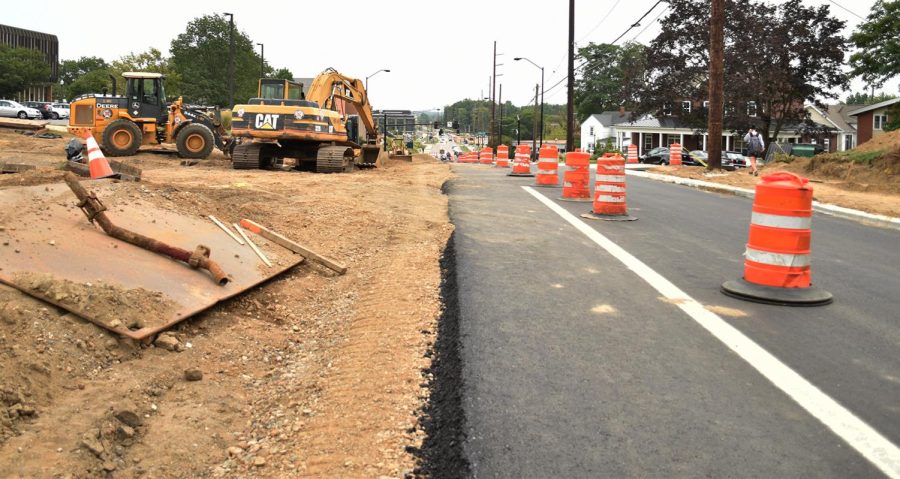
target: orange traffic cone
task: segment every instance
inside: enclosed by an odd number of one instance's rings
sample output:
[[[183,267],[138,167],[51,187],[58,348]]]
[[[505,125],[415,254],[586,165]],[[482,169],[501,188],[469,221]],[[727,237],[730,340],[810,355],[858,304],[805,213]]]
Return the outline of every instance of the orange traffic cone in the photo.
[[[506,145],[499,145],[497,148],[497,153],[496,158],[495,167],[508,168],[509,166],[509,147]]]
[[[756,186],[748,241],[744,255],[744,274],[742,279],[725,282],[721,290],[727,295],[750,301],[781,305],[812,306],[832,303],[832,294],[812,285],[810,260],[811,226],[813,191],[807,179],[791,173],[782,172],[762,177]]]
[[[537,166],[538,169],[536,177],[536,182],[535,186],[548,187],[555,187],[559,185],[558,166],[559,159],[557,146],[552,145],[543,145],[539,151],[539,158]]]
[[[674,143],[669,146],[670,155],[669,160],[669,166],[682,166],[682,157],[681,144],[677,143]]]
[[[627,164],[635,164],[639,163],[638,154],[637,155],[638,150],[637,145],[633,144],[629,144],[628,148],[627,159]]]
[[[96,141],[90,133],[86,133],[85,138],[87,146],[88,158],[90,175],[91,179],[99,179],[111,177],[115,175]]]
[[[568,169],[563,175],[563,184],[561,200],[568,201],[591,201],[589,183],[590,172],[589,169],[591,155],[583,152],[576,151],[566,153],[565,158],[565,162]]]
[[[513,164],[512,171],[506,175],[508,176],[532,177],[530,160],[531,154],[531,147],[526,144],[521,144],[516,147]]]
[[[597,157],[593,206],[592,211],[581,215],[585,218],[613,221],[633,221],[638,218],[629,215],[627,211],[626,198],[626,179],[625,168],[626,160],[618,153],[612,154],[606,153],[601,157]]]

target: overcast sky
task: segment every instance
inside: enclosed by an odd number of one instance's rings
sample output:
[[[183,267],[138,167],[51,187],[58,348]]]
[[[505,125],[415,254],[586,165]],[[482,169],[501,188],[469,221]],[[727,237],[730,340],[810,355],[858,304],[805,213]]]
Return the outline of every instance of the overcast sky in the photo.
[[[392,70],[369,79],[370,98],[376,108],[425,110],[487,93],[491,68],[493,40],[498,41],[499,84],[503,84],[503,98],[521,106],[530,101],[541,71],[524,61],[514,62],[512,57],[523,56],[545,67],[545,83],[548,88],[566,75],[567,0],[522,1],[518,0],[458,0],[451,2],[380,0],[311,1],[159,0],[132,4],[102,0],[87,2],[32,0],[13,9],[6,5],[1,23],[58,35],[61,60],[94,55],[110,61],[128,53],[144,51],[153,46],[167,53],[172,39],[184,30],[188,20],[208,13],[234,12],[236,26],[257,43],[264,43],[266,60],[276,68],[286,66],[298,77],[311,77],[330,66],[348,75],[363,78],[384,67]],[[649,9],[657,0],[577,0],[575,37],[578,44],[611,42]],[[648,42],[657,35],[660,25],[654,20],[667,9],[664,2],[622,39]],[[861,20],[827,0],[803,0],[806,5],[831,5],[832,14],[847,22],[847,35]],[[834,0],[865,18],[875,0]],[[565,84],[546,95],[546,103],[565,103]],[[898,78],[883,87],[887,92],[898,93]],[[858,80],[853,83],[854,91],[864,88]],[[705,25],[698,25],[698,34],[704,34]],[[227,52],[223,52],[222,61],[227,61]],[[784,0],[767,0],[773,4]]]

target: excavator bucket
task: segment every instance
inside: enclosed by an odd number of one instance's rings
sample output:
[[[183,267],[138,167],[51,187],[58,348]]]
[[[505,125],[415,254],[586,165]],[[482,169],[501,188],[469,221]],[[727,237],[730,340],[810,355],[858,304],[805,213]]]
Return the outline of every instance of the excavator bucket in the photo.
[[[374,167],[379,166],[379,160],[382,149],[380,147],[375,145],[362,145],[358,165],[359,167]]]

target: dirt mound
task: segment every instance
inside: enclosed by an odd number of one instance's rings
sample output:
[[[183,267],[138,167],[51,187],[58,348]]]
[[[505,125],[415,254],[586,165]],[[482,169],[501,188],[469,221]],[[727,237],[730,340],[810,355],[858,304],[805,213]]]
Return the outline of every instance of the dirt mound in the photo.
[[[874,136],[873,138],[854,149],[856,151],[861,151],[865,152],[870,151],[888,151],[900,148],[900,130],[895,130],[890,132],[886,132],[880,135]]]

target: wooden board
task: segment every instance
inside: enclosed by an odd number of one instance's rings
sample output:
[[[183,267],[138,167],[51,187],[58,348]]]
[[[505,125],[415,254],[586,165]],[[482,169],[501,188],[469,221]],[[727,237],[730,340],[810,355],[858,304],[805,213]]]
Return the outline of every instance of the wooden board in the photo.
[[[38,120],[26,120],[15,118],[0,118],[0,127],[23,129],[37,130],[45,128],[49,123],[48,121]]]

